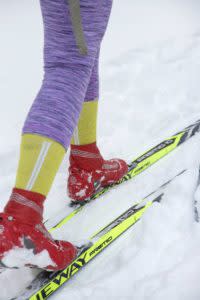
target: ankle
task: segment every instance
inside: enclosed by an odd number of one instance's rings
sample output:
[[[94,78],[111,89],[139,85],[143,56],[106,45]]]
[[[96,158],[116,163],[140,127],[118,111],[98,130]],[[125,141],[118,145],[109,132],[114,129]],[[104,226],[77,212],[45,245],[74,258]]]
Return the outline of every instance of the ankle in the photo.
[[[33,224],[38,224],[42,222],[43,218],[43,207],[45,199],[45,196],[41,195],[41,194],[25,190],[14,188],[7,204],[4,209],[5,213],[10,215],[21,222],[24,223],[32,225]]]
[[[70,161],[70,165],[73,166],[89,171],[95,170],[102,167],[104,160],[95,142],[91,144],[83,145],[71,145]]]

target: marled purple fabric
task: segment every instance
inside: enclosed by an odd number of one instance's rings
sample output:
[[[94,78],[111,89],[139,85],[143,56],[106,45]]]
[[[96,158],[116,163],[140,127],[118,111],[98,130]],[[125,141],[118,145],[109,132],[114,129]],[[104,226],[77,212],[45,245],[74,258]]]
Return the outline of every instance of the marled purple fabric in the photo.
[[[85,97],[85,101],[89,101],[96,100],[98,97],[99,99],[99,50],[98,53],[97,53],[91,75],[90,80]]]
[[[92,100],[98,97],[99,84],[98,71],[98,66],[100,45],[106,29],[112,5],[112,0],[80,0],[81,4],[81,14],[84,32],[88,48],[88,54],[86,57],[79,54],[74,35],[70,18],[68,5],[66,0],[40,0],[44,24],[44,40],[45,44],[44,49],[44,68],[45,72],[42,86],[31,108],[24,125],[23,133],[28,133],[37,134],[48,137],[60,143],[66,148],[69,146],[72,135],[78,121],[83,102]]]

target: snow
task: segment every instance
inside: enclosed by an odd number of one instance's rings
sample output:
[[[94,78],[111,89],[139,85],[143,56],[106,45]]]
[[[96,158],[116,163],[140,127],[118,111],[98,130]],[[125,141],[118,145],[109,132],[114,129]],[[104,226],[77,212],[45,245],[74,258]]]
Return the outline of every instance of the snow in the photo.
[[[38,266],[38,267],[42,268],[46,267],[50,265],[55,266],[55,265],[51,259],[48,252],[45,250],[40,253],[36,255],[33,252],[33,250],[21,249],[16,247],[16,248],[13,249],[6,254],[3,260],[3,262],[7,267],[12,268],[16,266],[16,264],[19,268],[20,266],[22,267],[28,264],[30,264],[30,262],[33,262],[33,264]]]
[[[103,154],[108,158],[119,156],[129,161],[136,157],[169,136],[177,132],[198,119],[200,110],[199,89],[200,65],[200,49],[199,0],[167,0],[163,1],[125,0],[115,1],[110,26],[103,43],[101,71],[102,78],[99,123],[99,145]],[[200,300],[200,294],[200,225],[194,221],[194,193],[197,180],[200,160],[199,150],[200,146],[198,135],[132,181],[114,190],[83,210],[61,230],[55,231],[55,237],[76,242],[86,240],[92,235],[131,206],[182,170],[188,170],[167,187],[162,203],[153,205],[144,216],[141,221],[111,245],[71,280],[51,299],[111,299],[126,300],[130,299],[145,300]],[[20,143],[19,137],[25,116],[40,85],[42,77],[42,29],[38,1],[28,0],[8,1],[2,0],[0,14],[1,19],[0,34],[1,41],[0,56],[0,97],[1,101],[0,120],[0,160],[1,164],[0,177],[1,209],[5,205],[14,182]],[[55,215],[59,211],[71,211],[67,206],[69,200],[65,194],[68,162],[67,156],[60,169],[46,205],[45,218]],[[0,277],[1,300],[7,300],[19,294],[31,279],[36,271],[24,269],[23,270],[5,271]],[[197,190],[196,196],[198,201],[200,194]]]
[[[76,196],[83,197],[86,195],[86,189],[84,189],[80,190],[80,191],[76,193]]]

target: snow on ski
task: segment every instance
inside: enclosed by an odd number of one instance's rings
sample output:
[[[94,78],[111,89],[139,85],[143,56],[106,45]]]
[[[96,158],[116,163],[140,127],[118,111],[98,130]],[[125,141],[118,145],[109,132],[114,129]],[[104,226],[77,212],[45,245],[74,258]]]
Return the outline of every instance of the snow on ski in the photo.
[[[65,270],[56,272],[52,272],[42,271],[33,281],[23,294],[16,298],[11,300],[42,300],[47,299],[55,292],[83,267],[115,240],[125,232],[131,227],[135,225],[141,218],[148,209],[155,203],[159,203],[163,200],[164,192],[165,188],[175,179],[183,174],[187,170],[183,170],[174,177],[165,183],[156,190],[135,204],[106,226],[93,235],[89,240],[89,243],[83,247],[80,254]],[[148,199],[152,196],[152,200]]]
[[[55,230],[65,224],[82,210],[86,205],[89,202],[96,199],[113,188],[135,177],[150,167],[155,163],[168,154],[187,141],[200,131],[200,120],[199,120],[192,124],[176,134],[166,139],[162,142],[149,150],[134,160],[129,164],[129,170],[127,174],[118,182],[114,184],[107,187],[101,189],[94,194],[90,201],[81,203],[74,208],[71,213],[67,215],[63,211],[54,218],[46,221],[45,224],[50,231],[51,232]],[[50,225],[47,224],[50,220]]]

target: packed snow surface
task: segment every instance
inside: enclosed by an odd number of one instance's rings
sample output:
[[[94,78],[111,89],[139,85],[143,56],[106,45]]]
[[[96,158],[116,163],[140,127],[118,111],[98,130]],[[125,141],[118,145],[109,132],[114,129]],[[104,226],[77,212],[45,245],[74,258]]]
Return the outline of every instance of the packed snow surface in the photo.
[[[129,0],[119,1],[115,0],[109,29],[103,44],[101,71],[101,99],[99,113],[99,135],[98,144],[105,157],[109,158],[118,156],[130,161],[156,144],[199,119],[200,111],[199,81],[200,75],[200,47],[199,0],[169,0],[161,1]],[[135,179],[116,189],[91,204],[65,226],[63,230],[56,230],[55,237],[78,243],[87,239],[97,231],[156,188],[183,170],[188,170],[171,183],[165,190],[163,201],[152,206],[137,224],[111,245],[65,285],[63,289],[51,298],[58,300],[70,299],[79,300],[85,299],[152,300],[200,300],[200,225],[194,221],[194,197],[200,161],[200,135],[195,137]],[[1,23],[0,30],[1,45],[0,50],[0,97],[1,101],[0,120],[0,179],[1,209],[3,209],[14,183],[20,140],[20,131],[27,112],[40,86],[42,78],[42,25],[38,2],[33,0],[20,0],[16,1],[2,0],[0,12]],[[68,162],[67,156],[61,167],[46,204],[45,219],[54,216],[58,211],[71,210],[68,206],[69,200],[65,194]],[[6,271],[0,275],[0,300],[7,300],[18,295],[34,276],[35,271],[27,269]],[[200,194],[198,190],[195,197],[200,201]]]
[[[16,247],[7,253],[2,261],[5,265],[11,268],[15,267],[17,265],[19,268],[20,266],[22,267],[28,264],[30,264],[30,262],[33,262],[33,264],[38,266],[38,267],[42,268],[46,267],[50,265],[55,265],[51,259],[47,250],[45,250],[40,253],[36,255],[33,252],[33,250],[21,249]]]

